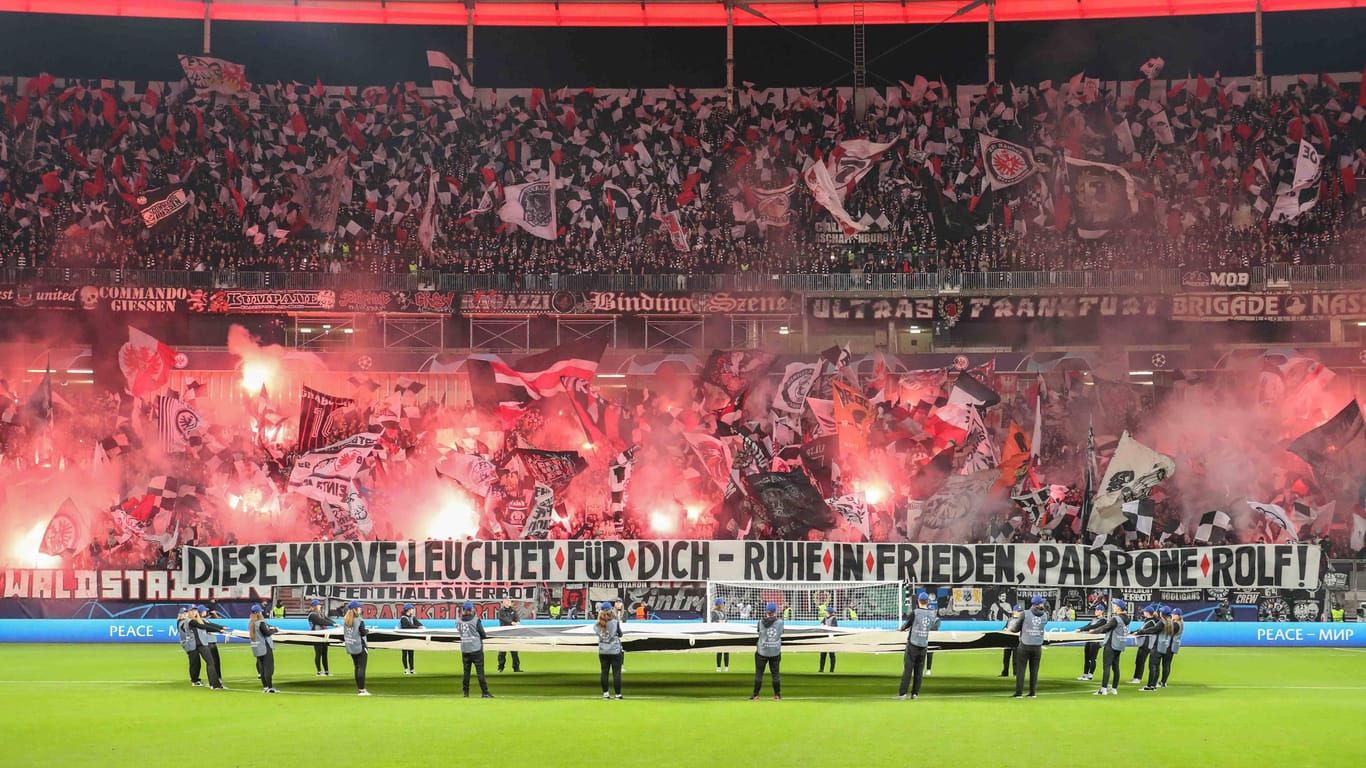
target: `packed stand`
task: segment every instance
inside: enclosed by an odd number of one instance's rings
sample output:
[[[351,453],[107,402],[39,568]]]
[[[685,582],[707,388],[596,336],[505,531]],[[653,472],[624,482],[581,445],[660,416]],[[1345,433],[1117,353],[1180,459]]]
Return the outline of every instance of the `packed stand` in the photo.
[[[1115,94],[1079,77],[1069,84],[989,89],[962,106],[947,86],[917,78],[887,98],[875,93],[862,120],[835,89],[741,89],[733,111],[722,97],[672,88],[660,97],[637,91],[534,91],[529,99],[473,91],[458,75],[454,99],[422,97],[410,84],[335,94],[311,85],[255,85],[243,98],[197,92],[183,81],[134,93],[100,81],[4,80],[0,142],[0,267],[83,266],[123,269],[392,272],[428,269],[457,273],[810,273],[1150,268],[1242,268],[1276,264],[1346,264],[1366,261],[1354,180],[1366,154],[1366,107],[1358,94],[1327,77],[1309,78],[1264,100],[1235,80],[1136,81]],[[1064,156],[1122,166],[1137,183],[1137,211],[1109,237],[1079,238]],[[802,177],[813,161],[837,164],[845,142],[893,143],[840,198],[849,220],[866,231],[850,239]],[[1322,178],[1312,205],[1288,222],[1270,223],[1267,202],[1300,139],[1322,154]],[[994,136],[1032,150],[1038,172],[1005,188],[988,186],[978,135]],[[558,182],[552,219],[539,237],[504,215],[510,188],[552,177]],[[149,232],[138,212],[152,194],[183,189],[186,210]]]

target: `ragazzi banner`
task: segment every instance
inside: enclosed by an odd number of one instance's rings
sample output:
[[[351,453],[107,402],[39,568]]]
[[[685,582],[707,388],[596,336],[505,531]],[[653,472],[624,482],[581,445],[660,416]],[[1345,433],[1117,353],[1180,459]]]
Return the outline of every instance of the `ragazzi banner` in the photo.
[[[1184,321],[1228,321],[1239,320],[1262,321],[1286,321],[1323,320],[1333,318],[1366,318],[1366,291],[1335,291],[1318,293],[1250,293],[1244,294],[1190,293],[1174,296],[1172,300],[1172,319]]]
[[[1135,551],[1106,551],[1078,545],[1031,544],[997,545],[670,540],[582,541],[515,541],[342,542],[291,543],[184,549],[181,582],[187,586],[236,588],[293,585],[397,584],[419,582],[504,583],[509,582],[738,581],[854,582],[903,581],[918,584],[957,584],[1168,589],[1283,587],[1317,589],[1321,550],[1310,545],[1251,545]]]
[[[715,314],[738,315],[787,315],[799,312],[800,304],[794,295],[786,293],[742,293],[736,292],[684,293],[617,291],[569,292],[514,292],[483,291],[462,294],[459,302],[461,314],[484,315],[497,314],[531,316],[548,315],[700,315]]]

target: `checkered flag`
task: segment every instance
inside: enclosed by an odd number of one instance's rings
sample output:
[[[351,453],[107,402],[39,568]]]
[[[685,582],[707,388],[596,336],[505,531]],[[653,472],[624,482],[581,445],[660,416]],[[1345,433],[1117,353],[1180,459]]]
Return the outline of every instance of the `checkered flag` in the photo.
[[[1231,525],[1231,518],[1226,512],[1215,510],[1203,514],[1197,527],[1194,539],[1195,543],[1208,545],[1217,541],[1222,543]]]

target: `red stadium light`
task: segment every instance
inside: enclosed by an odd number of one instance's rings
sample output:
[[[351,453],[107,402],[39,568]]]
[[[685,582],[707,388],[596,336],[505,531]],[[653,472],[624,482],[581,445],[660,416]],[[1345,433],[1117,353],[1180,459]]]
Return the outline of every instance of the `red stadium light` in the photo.
[[[473,5],[473,22],[480,26],[702,27],[726,25],[726,6],[711,0],[673,0],[666,2],[523,2],[516,0],[481,0]],[[465,26],[469,12],[464,2],[429,2],[422,0],[217,0],[208,6],[211,21],[245,21]],[[1254,13],[1255,0],[1185,0],[1161,3],[1131,0],[997,0],[995,10],[997,22],[1045,21]],[[185,19],[203,19],[205,6],[196,0],[0,0],[0,12]],[[904,3],[899,0],[868,0],[863,3],[865,24],[935,24],[945,21],[986,22],[988,8],[983,4],[957,16],[964,3],[956,0]],[[759,2],[747,3],[760,9],[769,20],[748,14],[734,14],[735,26],[796,25],[852,25],[854,3],[847,0],[828,0],[823,4],[796,2]],[[1366,0],[1262,0],[1263,12],[1364,8]]]

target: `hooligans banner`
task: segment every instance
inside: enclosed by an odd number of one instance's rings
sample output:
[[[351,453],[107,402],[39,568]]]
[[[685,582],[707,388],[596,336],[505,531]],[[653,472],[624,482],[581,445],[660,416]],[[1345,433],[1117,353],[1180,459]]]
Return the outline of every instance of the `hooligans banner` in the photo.
[[[1162,589],[1231,588],[1318,589],[1321,551],[1317,546],[1294,544],[1195,547],[1130,552],[1055,544],[943,544],[672,540],[572,541],[338,541],[185,548],[180,583],[187,587],[264,587],[288,585],[396,584],[418,582],[456,582],[469,583],[611,581],[736,581],[863,582],[899,580],[917,584],[949,584]]]

